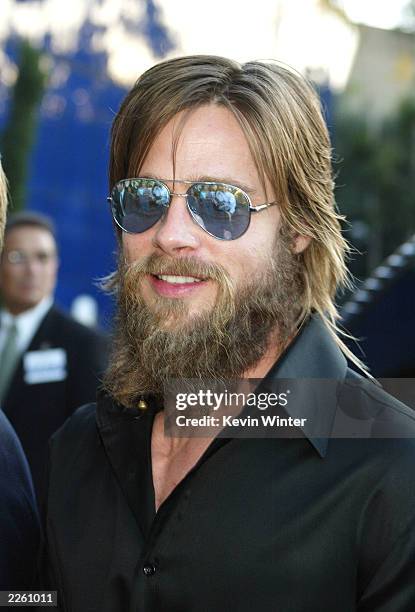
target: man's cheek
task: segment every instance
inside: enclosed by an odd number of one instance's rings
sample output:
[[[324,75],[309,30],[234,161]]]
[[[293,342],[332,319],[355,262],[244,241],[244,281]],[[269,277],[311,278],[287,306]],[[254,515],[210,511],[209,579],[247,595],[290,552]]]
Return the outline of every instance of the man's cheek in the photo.
[[[123,233],[122,238],[122,254],[127,264],[132,263],[143,257],[145,251],[147,251],[145,243],[145,237],[140,234],[127,234]]]

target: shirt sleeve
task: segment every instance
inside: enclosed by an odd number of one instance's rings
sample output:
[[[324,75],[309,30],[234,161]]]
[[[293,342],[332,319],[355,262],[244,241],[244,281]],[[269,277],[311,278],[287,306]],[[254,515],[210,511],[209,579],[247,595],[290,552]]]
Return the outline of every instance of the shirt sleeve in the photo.
[[[360,577],[365,576],[361,582],[361,590],[357,608],[358,612],[414,612],[415,608],[415,497],[414,440],[397,440],[391,449],[389,465],[383,477],[376,486],[370,501],[366,508],[364,519],[361,526],[361,553],[359,569]],[[400,446],[402,450],[397,459],[395,451]],[[387,441],[379,441],[386,445]]]
[[[383,563],[378,569],[363,596],[358,607],[358,612],[414,612],[415,606],[415,527],[413,526],[403,533],[398,539]]]
[[[22,590],[35,588],[35,574],[40,535],[38,516],[29,468],[18,438],[4,414],[0,410],[0,561],[0,590]]]

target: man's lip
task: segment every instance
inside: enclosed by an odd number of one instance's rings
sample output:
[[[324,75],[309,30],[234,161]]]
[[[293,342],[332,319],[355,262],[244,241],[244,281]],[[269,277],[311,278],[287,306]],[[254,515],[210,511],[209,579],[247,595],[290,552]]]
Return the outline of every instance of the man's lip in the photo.
[[[180,274],[173,272],[159,272],[161,273],[151,274],[151,275],[155,277],[162,276],[178,276],[194,278],[204,281],[208,280],[207,278],[199,275],[193,274]]]
[[[148,277],[150,284],[155,292],[161,296],[165,297],[176,298],[184,297],[192,294],[206,285],[208,281],[206,280],[200,280],[199,282],[187,283],[172,283],[159,279],[157,275],[150,274]]]

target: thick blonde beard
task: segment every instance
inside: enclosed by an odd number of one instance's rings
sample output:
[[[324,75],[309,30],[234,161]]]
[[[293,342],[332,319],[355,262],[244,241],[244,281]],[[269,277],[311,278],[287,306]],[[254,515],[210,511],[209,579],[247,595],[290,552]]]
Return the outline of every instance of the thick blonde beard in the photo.
[[[148,394],[163,395],[173,380],[198,379],[205,381],[219,381],[234,380],[240,377],[264,356],[272,336],[277,345],[274,349],[284,348],[292,334],[300,312],[304,290],[299,256],[291,254],[290,240],[281,233],[269,261],[264,264],[262,277],[240,287],[235,287],[228,273],[221,266],[201,264],[196,258],[176,259],[160,256],[151,256],[130,264],[121,263],[117,275],[118,306],[112,356],[104,378],[104,388],[119,403],[128,407],[135,407],[141,396]],[[139,289],[143,274],[160,274],[168,270],[170,274],[208,277],[217,281],[218,291],[215,305],[209,310],[189,318],[186,304],[181,300],[161,299],[149,308],[144,302]]]

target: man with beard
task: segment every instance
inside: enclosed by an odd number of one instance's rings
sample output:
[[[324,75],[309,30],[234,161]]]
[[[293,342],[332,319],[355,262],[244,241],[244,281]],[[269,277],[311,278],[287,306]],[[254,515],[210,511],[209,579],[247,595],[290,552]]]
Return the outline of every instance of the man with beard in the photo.
[[[106,283],[119,297],[113,355],[97,405],[83,407],[52,440],[48,504],[45,570],[65,610],[203,612],[290,610],[296,612],[409,611],[415,606],[415,540],[414,417],[410,410],[348,368],[346,358],[361,366],[338,337],[334,292],[347,283],[344,241],[334,203],[330,144],[316,94],[298,74],[273,63],[251,62],[242,65],[220,57],[194,56],[165,61],[144,73],[123,102],[112,129],[109,200],[120,243],[119,270]],[[310,394],[303,403],[281,407],[281,416],[303,416],[302,425],[285,436],[235,436],[228,429],[206,438],[188,430],[185,436],[166,435],[164,428],[170,382],[209,381],[260,380],[256,391],[278,391],[284,379],[334,380],[335,396]],[[392,424],[410,434],[407,439],[341,439],[334,434],[341,401],[378,434]]]

